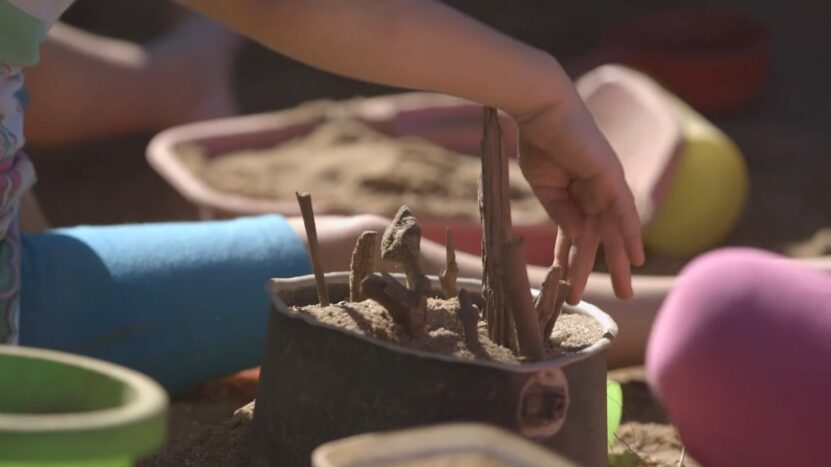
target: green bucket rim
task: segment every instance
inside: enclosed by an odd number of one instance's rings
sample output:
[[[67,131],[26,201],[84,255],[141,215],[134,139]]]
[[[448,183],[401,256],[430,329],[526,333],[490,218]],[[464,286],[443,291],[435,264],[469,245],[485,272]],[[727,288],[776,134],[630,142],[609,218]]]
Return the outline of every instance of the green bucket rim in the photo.
[[[150,378],[138,372],[110,363],[87,357],[55,351],[18,346],[0,345],[0,355],[33,360],[44,360],[101,374],[118,382],[130,389],[133,396],[116,407],[80,412],[41,414],[13,414],[0,412],[0,463],[5,460],[26,461],[39,461],[123,457],[136,457],[150,452],[161,446],[166,434],[168,397],[160,385]]]

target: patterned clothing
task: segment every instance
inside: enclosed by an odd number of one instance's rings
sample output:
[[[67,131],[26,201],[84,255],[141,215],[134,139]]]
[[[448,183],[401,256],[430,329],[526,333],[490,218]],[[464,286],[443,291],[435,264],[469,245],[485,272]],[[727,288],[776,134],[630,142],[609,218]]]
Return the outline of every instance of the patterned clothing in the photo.
[[[24,144],[22,107],[18,98],[23,82],[22,67],[34,65],[39,59],[38,48],[50,27],[71,4],[73,0],[0,0],[0,343],[16,343],[18,334],[20,278],[20,240],[17,222],[17,214],[20,197],[35,183],[35,174],[32,164],[21,150]]]

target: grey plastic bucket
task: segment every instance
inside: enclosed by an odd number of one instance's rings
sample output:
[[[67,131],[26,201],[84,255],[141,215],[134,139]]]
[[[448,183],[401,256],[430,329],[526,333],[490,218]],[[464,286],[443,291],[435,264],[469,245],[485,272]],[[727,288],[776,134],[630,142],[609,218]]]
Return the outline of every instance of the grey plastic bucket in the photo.
[[[611,318],[596,307],[584,302],[564,309],[563,313],[578,313],[592,317],[605,331],[604,337],[586,349],[560,358],[536,363],[516,365],[471,360],[420,351],[356,334],[322,323],[291,308],[317,302],[313,275],[273,280],[267,285],[272,301],[253,423],[253,466],[282,466],[309,465],[311,454],[318,445],[357,434],[452,422],[478,422],[494,425],[523,436],[582,466],[602,466],[607,464],[606,388],[606,349],[617,332],[617,326]],[[330,299],[334,303],[348,298],[348,273],[331,273],[326,275]],[[479,281],[459,280],[459,286],[478,293],[481,288]],[[437,278],[431,276],[435,289],[439,288]]]

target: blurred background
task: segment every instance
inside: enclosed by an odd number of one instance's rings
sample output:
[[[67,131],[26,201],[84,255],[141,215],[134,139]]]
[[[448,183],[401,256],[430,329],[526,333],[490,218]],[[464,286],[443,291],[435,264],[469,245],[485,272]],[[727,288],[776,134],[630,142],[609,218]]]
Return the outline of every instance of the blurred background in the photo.
[[[619,46],[632,28],[648,35],[661,28],[694,36],[698,47],[710,47],[723,55],[733,47],[737,48],[733,65],[713,64],[724,81],[745,83],[749,94],[740,102],[696,102],[696,88],[712,83],[664,82],[667,87],[698,110],[734,140],[744,154],[751,178],[750,196],[738,224],[726,243],[755,245],[782,251],[810,242],[820,230],[831,223],[831,192],[827,188],[831,166],[831,90],[831,54],[826,49],[831,4],[818,1],[735,0],[687,2],[583,0],[576,2],[509,2],[493,0],[457,0],[446,2],[512,36],[555,54],[574,78],[598,64],[627,57],[637,65],[652,66],[636,55],[620,55]],[[145,147],[153,134],[140,134],[66,147],[45,147],[33,139],[28,147],[40,176],[35,191],[52,226],[190,219],[198,218],[196,208],[181,197],[146,164]],[[288,108],[316,98],[339,99],[395,93],[395,89],[345,79],[301,65],[249,41],[239,48],[234,58],[232,88],[240,113],[247,114]],[[90,32],[144,43],[174,27],[183,16],[181,8],[165,0],[78,0],[63,20]],[[728,8],[754,19],[770,34],[771,41],[758,56],[742,48],[744,29],[698,23],[674,25],[650,14],[686,6]],[[670,55],[684,57],[685,43],[666,44]],[[822,244],[807,254],[822,254]]]
[[[543,49],[557,57],[574,79],[604,63],[621,62],[647,73],[698,112],[679,119],[723,131],[703,136],[686,127],[681,138],[688,149],[700,141],[699,151],[687,151],[704,165],[688,172],[684,192],[668,201],[670,217],[657,216],[663,228],[648,231],[649,262],[639,273],[668,275],[676,273],[696,252],[724,244],[755,246],[795,256],[831,255],[831,56],[828,46],[831,42],[831,3],[818,0],[724,0],[714,1],[602,0],[552,1],[456,0],[445,2],[520,40]],[[147,163],[147,142],[167,126],[186,124],[187,117],[145,132],[113,135],[83,143],[59,144],[38,138],[32,130],[27,149],[35,164],[39,179],[34,191],[51,226],[61,226],[200,219],[205,216]],[[289,109],[312,100],[395,94],[401,90],[354,81],[319,71],[281,56],[248,40],[234,52],[230,79],[231,97],[241,115]],[[91,33],[147,44],[177,28],[189,15],[172,2],[160,0],[78,0],[62,20]],[[649,392],[641,369],[611,377],[622,382],[626,408],[623,422],[637,421],[621,432],[621,439],[663,461],[657,465],[677,465],[681,444]],[[241,399],[217,407],[197,401],[174,405],[174,441],[200,426],[219,423],[250,398],[253,385],[242,378]],[[726,233],[690,247],[705,231],[716,229],[707,216],[722,213],[732,204],[736,210],[720,220]],[[237,397],[233,380],[207,390]],[[737,159],[739,174],[728,175],[724,160]],[[684,224],[703,211],[695,231]],[[52,85],[59,93],[62,76],[54,76]],[[161,459],[143,465],[175,465]],[[29,92],[32,103],[40,97],[36,92]],[[680,187],[679,174],[671,184]],[[654,141],[645,138],[646,149]],[[706,191],[722,191],[706,197]]]

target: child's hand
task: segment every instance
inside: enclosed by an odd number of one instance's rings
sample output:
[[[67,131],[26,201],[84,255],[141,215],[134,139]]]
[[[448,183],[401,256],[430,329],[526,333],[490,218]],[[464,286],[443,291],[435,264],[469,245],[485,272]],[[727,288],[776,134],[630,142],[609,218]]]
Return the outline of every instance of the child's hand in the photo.
[[[272,48],[311,65],[346,76],[391,85],[455,95],[512,113],[520,123],[523,147],[522,168],[548,212],[574,240],[570,274],[573,289],[568,300],[573,304],[582,295],[598,244],[602,239],[618,296],[630,297],[629,265],[643,262],[639,221],[630,192],[626,186],[620,164],[577,95],[567,75],[552,56],[510,38],[434,0],[350,0],[300,0],[262,1],[178,0],[221,21]]]
[[[548,213],[561,229],[561,235],[558,239],[558,259],[567,269],[572,288],[567,301],[573,304],[580,300],[593,266],[597,248],[602,240],[607,265],[611,273],[616,295],[624,299],[632,297],[630,264],[639,265],[644,261],[640,222],[631,193],[625,181],[622,168],[612,149],[597,127],[592,117],[576,94],[571,94],[552,105],[547,105],[529,114],[516,116],[520,130],[520,168]]]

